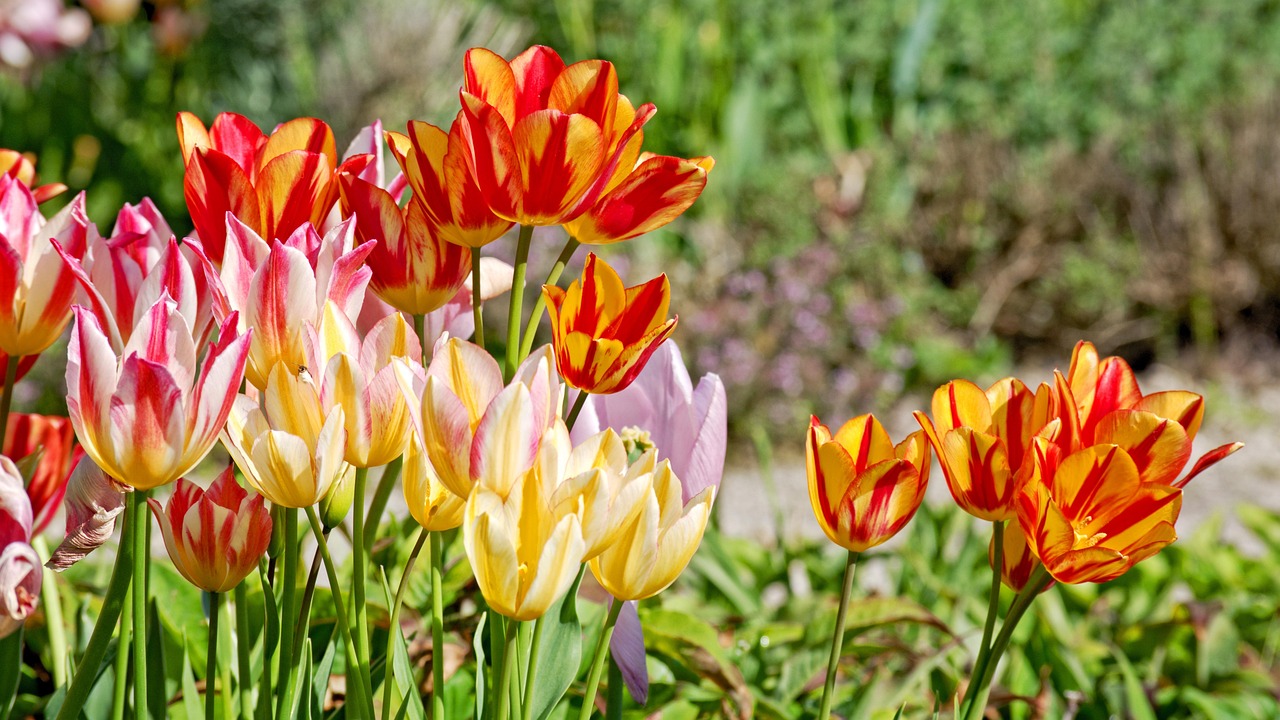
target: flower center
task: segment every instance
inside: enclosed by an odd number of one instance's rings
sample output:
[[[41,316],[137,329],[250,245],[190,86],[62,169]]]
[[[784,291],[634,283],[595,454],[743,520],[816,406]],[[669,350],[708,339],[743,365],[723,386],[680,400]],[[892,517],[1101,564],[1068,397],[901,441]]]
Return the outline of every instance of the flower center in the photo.
[[[1090,533],[1087,528],[1092,522],[1092,516],[1087,516],[1073,524],[1074,537],[1073,550],[1085,549],[1094,547],[1107,537],[1107,533],[1099,532]]]
[[[628,462],[633,464],[641,455],[650,450],[657,448],[652,440],[649,432],[634,426],[629,426],[621,429],[620,436],[628,456]]]

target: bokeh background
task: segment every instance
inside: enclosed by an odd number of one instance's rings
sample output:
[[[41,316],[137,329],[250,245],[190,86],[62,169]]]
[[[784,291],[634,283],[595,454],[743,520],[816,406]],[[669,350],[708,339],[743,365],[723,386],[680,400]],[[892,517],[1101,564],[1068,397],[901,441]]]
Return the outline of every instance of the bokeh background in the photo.
[[[727,384],[736,437],[794,437],[811,412],[842,417],[959,376],[991,378],[1027,363],[1064,364],[1075,341],[1085,337],[1143,367],[1156,360],[1205,371],[1269,353],[1280,329],[1280,254],[1275,217],[1280,195],[1280,3],[1264,0],[1207,3],[1190,0],[1041,0],[994,4],[973,1],[697,0],[323,0],[81,0],[0,0],[0,145],[38,153],[42,178],[87,190],[91,217],[108,228],[121,204],[151,195],[177,230],[187,230],[173,118],[183,108],[206,118],[233,109],[267,127],[298,115],[316,115],[333,124],[341,145],[375,117],[395,129],[411,118],[449,122],[465,48],[482,44],[509,55],[536,41],[556,46],[568,58],[604,57],[618,63],[623,93],[659,107],[646,147],[678,156],[712,154],[718,162],[704,197],[684,219],[662,232],[614,249],[630,259],[632,282],[664,269],[672,276],[681,324],[676,336],[697,371],[718,371]],[[36,37],[29,28],[39,11],[59,32]]]

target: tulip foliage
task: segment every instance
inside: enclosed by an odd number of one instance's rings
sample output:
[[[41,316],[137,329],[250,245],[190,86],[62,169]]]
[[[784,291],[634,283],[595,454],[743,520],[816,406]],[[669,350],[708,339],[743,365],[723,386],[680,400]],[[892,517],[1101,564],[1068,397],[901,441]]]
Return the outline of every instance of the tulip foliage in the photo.
[[[533,47],[509,61],[483,48],[467,52],[459,78],[459,106],[448,129],[414,120],[401,133],[368,126],[341,157],[332,129],[318,118],[294,118],[268,133],[240,114],[177,117],[181,180],[194,234],[180,240],[149,199],[122,208],[108,236],[87,219],[83,194],[48,219],[39,206],[64,188],[36,185],[33,160],[0,149],[0,598],[0,720],[17,692],[28,620],[43,608],[53,695],[38,713],[77,719],[91,696],[112,698],[112,717],[164,716],[179,701],[187,716],[265,718],[319,717],[529,720],[597,713],[601,679],[608,670],[606,717],[619,717],[624,687],[642,704],[649,693],[644,631],[637,606],[668,590],[694,560],[715,507],[726,456],[725,387],[713,373],[693,383],[672,336],[678,327],[665,274],[628,287],[604,257],[588,252],[581,276],[561,287],[560,277],[581,244],[602,246],[631,240],[672,222],[697,201],[715,162],[662,156],[643,150],[644,129],[657,110],[621,95],[616,68],[605,60],[566,63],[549,47]],[[959,379],[938,390],[919,430],[895,441],[876,417],[863,414],[833,431],[814,417],[804,443],[812,508],[824,535],[849,553],[819,717],[830,714],[856,558],[902,531],[922,503],[934,455],[960,509],[992,524],[992,614],[960,713],[981,717],[997,662],[1022,612],[1048,584],[1106,583],[1172,543],[1186,482],[1240,446],[1213,449],[1184,474],[1204,413],[1204,398],[1186,391],[1142,394],[1130,367],[1082,342],[1066,372],[1032,390],[1012,377],[985,389]],[[57,574],[110,541],[122,525],[112,572],[91,632],[68,643]],[[70,329],[65,364],[67,418],[10,413],[16,383]],[[190,593],[181,648],[165,647],[156,549],[162,545]],[[534,227],[561,226],[566,244],[537,293],[527,285]],[[485,313],[505,294],[505,343],[485,334]],[[67,531],[52,554],[39,535],[62,505]],[[1002,583],[1017,593],[998,637],[992,637]],[[509,233],[516,242],[513,265],[495,258],[492,244]],[[176,651],[183,675],[179,688],[164,679]],[[535,346],[545,313],[550,344]],[[458,650],[475,659],[464,672],[454,660]],[[385,147],[399,171],[386,177]]]

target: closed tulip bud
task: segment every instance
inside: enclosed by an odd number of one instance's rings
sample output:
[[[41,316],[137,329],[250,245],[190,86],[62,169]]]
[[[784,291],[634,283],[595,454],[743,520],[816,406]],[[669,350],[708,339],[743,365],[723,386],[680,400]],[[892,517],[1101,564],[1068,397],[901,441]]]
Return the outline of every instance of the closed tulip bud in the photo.
[[[248,493],[235,482],[233,468],[229,466],[206,491],[184,479],[178,479],[172,496],[164,507],[154,499],[147,500],[160,528],[171,559],[180,573],[195,586],[208,592],[223,593],[233,589],[255,568],[271,541],[272,521],[261,496]]]
[[[426,530],[436,532],[458,528],[462,523],[465,512],[466,500],[445,487],[418,441],[411,441],[405,454],[401,480],[405,500],[411,515]]]
[[[284,538],[285,524],[284,514],[287,508],[273,504],[270,509],[270,515],[272,523],[272,531],[267,551],[268,558],[277,558],[283,550],[285,545],[285,536]]]
[[[319,504],[319,514],[326,531],[332,530],[343,522],[350,511],[354,500],[354,473],[342,474]]]

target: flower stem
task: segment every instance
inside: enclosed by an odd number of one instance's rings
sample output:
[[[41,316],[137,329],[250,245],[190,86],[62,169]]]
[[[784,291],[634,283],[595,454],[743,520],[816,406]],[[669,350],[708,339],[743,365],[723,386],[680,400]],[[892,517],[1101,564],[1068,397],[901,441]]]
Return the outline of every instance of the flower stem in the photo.
[[[433,679],[432,700],[432,720],[443,720],[447,717],[444,698],[444,659],[443,592],[443,538],[440,532],[431,533],[430,560],[431,566],[432,634],[432,675]]]
[[[341,587],[338,575],[322,529],[323,525],[314,506],[309,506],[306,511],[314,534],[318,543],[330,585],[339,628],[346,646],[348,658],[357,660],[348,663],[348,682],[351,690],[357,690],[359,695],[360,711],[356,716],[372,719],[374,715],[372,705],[373,696],[368,677],[368,665],[359,663],[354,642],[339,588]],[[350,682],[353,673],[355,682]]]
[[[135,717],[142,720],[149,717],[147,690],[147,659],[146,626],[148,594],[146,590],[146,580],[148,560],[150,556],[146,528],[150,519],[146,503],[148,491],[136,490],[129,494],[127,511],[130,511],[134,530],[132,534],[134,575],[134,591],[132,595],[133,613],[133,625],[134,697]]]
[[[279,671],[278,675],[275,717],[282,718],[287,717],[292,705],[296,657],[293,651],[294,643],[294,628],[297,610],[296,584],[299,548],[297,539],[298,519],[297,509],[291,508],[281,508],[284,519],[284,560],[280,582],[284,584],[280,620]]]
[[[45,612],[50,654],[51,673],[55,688],[60,688],[67,683],[67,652],[68,648],[57,573],[45,570],[42,574],[42,603]],[[50,554],[47,543],[42,535],[38,535],[32,539],[32,546],[43,560],[49,560]]]
[[[127,584],[123,602],[123,609],[120,619],[119,637],[116,649],[114,686],[111,719],[116,720],[122,720],[126,703],[128,684],[128,676],[131,640],[130,636],[132,625],[132,586]]]
[[[521,362],[531,353],[538,325],[546,308],[546,300],[544,295],[539,292],[524,332],[519,359]],[[580,244],[576,239],[570,236],[546,279],[545,285],[554,285],[559,279],[568,263]]]
[[[133,530],[127,529],[119,547],[115,564],[102,606],[84,654],[78,664],[56,720],[72,720],[78,717],[97,679],[98,673],[117,623],[125,606],[132,578],[133,544],[129,535]],[[127,647],[127,629],[131,623],[124,621],[119,629],[123,643]],[[125,665],[117,661],[117,673],[121,673]]]
[[[218,625],[222,599],[222,593],[210,592],[209,597],[208,645],[205,681],[205,710],[206,720],[215,720],[216,705],[215,679],[218,673],[217,659],[218,641]],[[224,694],[230,689],[225,686],[221,690]]]
[[[617,663],[611,658],[608,665],[608,673],[606,689],[606,720],[619,720],[622,715],[622,707],[624,700],[624,682],[621,674],[621,670]]]
[[[994,548],[992,560],[992,577],[989,595],[988,609],[978,655],[974,665],[973,679],[978,680],[983,676],[990,661],[991,645],[996,618],[999,613],[999,602],[1003,561],[1003,539],[1004,521],[995,521],[993,525],[993,538]]]
[[[521,225],[518,236],[512,286],[510,292],[506,362],[508,376],[513,376],[520,359],[522,308],[529,253],[533,229],[532,225]]]
[[[308,634],[313,600],[321,563],[320,554],[318,548],[313,557],[303,594],[294,631],[294,643],[291,651],[293,655],[301,658],[301,652],[304,641]]]
[[[579,716],[580,720],[589,720],[593,711],[600,678],[607,658],[610,638],[624,602],[614,597],[596,646],[590,668],[583,702]]]
[[[524,687],[522,720],[530,720],[533,716],[533,697],[538,667],[538,656],[545,623],[543,617],[539,617],[534,623],[532,639],[530,643],[528,664]]]
[[[352,602],[356,627],[354,634],[359,659],[364,666],[369,666],[368,617],[366,595],[366,548],[364,543],[365,521],[364,509],[368,472],[368,468],[356,467],[354,477],[354,489],[352,545],[352,571],[353,575]]]
[[[998,634],[992,646],[988,661],[976,684],[971,683],[961,707],[966,709],[963,718],[981,718],[985,710],[990,689],[998,663],[1009,643],[1018,623],[1034,600],[1050,580],[1050,576],[1044,566],[1040,564],[1014,600]]]
[[[6,356],[4,374],[4,385],[0,393],[0,448],[2,448],[7,437],[7,427],[12,403],[13,389],[16,382],[18,369],[20,364],[21,357]]]
[[[399,618],[405,592],[416,560],[428,538],[429,532],[424,528],[419,531],[418,538],[409,556],[390,609],[388,635],[386,650],[386,666],[390,668],[394,642],[395,638],[394,633],[399,632]],[[382,716],[382,720],[389,720],[392,701],[392,685],[388,669],[388,675],[383,685],[384,693]]]
[[[502,656],[496,687],[497,712],[495,716],[496,720],[508,720],[510,716],[511,695],[510,684],[513,678],[512,668],[515,664],[515,657],[518,639],[518,633],[515,621],[499,615],[497,625],[502,625],[504,629]]]
[[[481,256],[479,248],[474,248],[471,253],[472,265],[472,299],[474,323],[474,341],[481,349],[485,349],[481,289]]]
[[[252,675],[249,621],[246,580],[236,586],[234,599],[236,618],[236,642],[238,661],[238,685],[241,702],[241,717],[245,720],[252,718],[252,684],[250,679]]]
[[[842,587],[842,592],[832,641],[832,645],[820,708],[817,718],[823,720],[829,718],[834,698],[834,689],[839,660],[841,656],[848,604],[852,591],[854,576],[858,557],[858,553],[850,551],[847,558]]]
[[[384,467],[373,497],[369,505],[369,510],[365,522],[363,541],[365,548],[371,551],[376,541],[381,519],[402,469],[403,457],[398,457]]]
[[[584,390],[580,390],[577,395],[568,415],[566,421],[566,428],[571,431],[586,402],[589,393]]]

